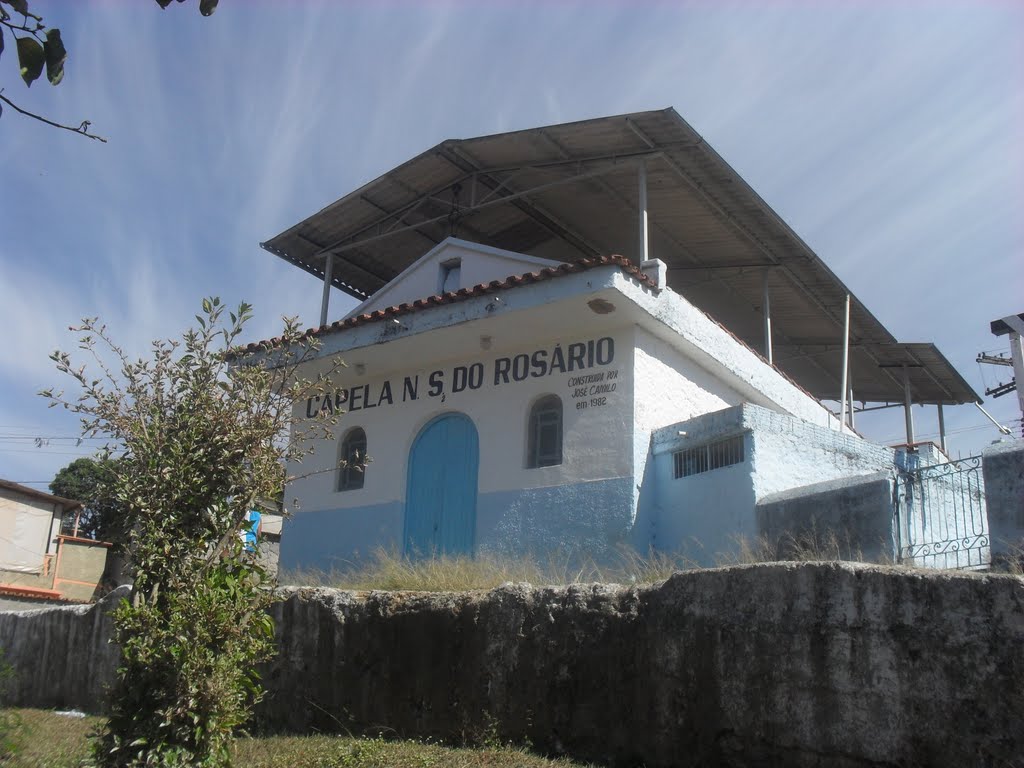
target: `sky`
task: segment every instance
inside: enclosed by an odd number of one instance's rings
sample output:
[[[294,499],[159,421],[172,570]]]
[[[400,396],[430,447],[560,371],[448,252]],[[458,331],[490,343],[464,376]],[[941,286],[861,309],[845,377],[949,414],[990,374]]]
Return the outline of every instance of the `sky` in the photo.
[[[1007,352],[1007,340],[990,335],[989,322],[1024,308],[1024,2],[947,0],[719,2],[431,1],[223,0],[213,17],[201,17],[195,0],[161,10],[154,0],[32,0],[31,8],[61,30],[69,55],[64,82],[53,88],[43,78],[27,89],[18,77],[12,44],[0,58],[0,89],[21,107],[73,125],[87,118],[106,144],[45,126],[5,108],[0,120],[0,328],[0,477],[44,489],[59,467],[95,449],[96,441],[80,443],[76,417],[47,407],[38,390],[65,385],[48,356],[57,347],[74,353],[77,336],[68,329],[85,316],[100,316],[127,350],[142,355],[152,339],[177,336],[191,323],[204,295],[256,306],[247,341],[274,336],[282,315],[297,315],[308,325],[318,322],[321,286],[313,277],[260,249],[258,244],[445,138],[461,138],[672,105],[815,251],[900,341],[933,341],[980,395],[1013,371],[975,363],[978,351]],[[944,409],[952,455],[974,455],[1000,435],[972,405]],[[901,408],[860,416],[856,425],[870,439],[891,444],[905,439]],[[985,409],[1020,434],[1016,396],[985,398]],[[937,437],[934,407],[914,409],[918,440]],[[335,290],[330,317],[338,318],[355,304]]]

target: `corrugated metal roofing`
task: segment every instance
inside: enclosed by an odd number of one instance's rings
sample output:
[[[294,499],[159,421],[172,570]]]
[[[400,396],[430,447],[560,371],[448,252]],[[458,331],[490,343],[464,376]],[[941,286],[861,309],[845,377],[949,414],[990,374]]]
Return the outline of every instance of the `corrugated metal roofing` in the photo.
[[[435,244],[452,234],[487,245],[569,263],[581,258],[618,253],[637,255],[638,166],[642,161],[647,167],[650,255],[668,263],[668,286],[707,312],[755,350],[765,347],[761,311],[764,279],[768,279],[776,365],[811,393],[822,399],[838,399],[841,387],[844,300],[848,290],[829,268],[705,141],[671,108],[461,140],[447,140],[374,180],[264,243],[264,248],[322,279],[328,255],[333,259],[332,285],[361,300],[373,294]],[[855,399],[876,402],[903,401],[902,365],[907,363],[914,402],[952,404],[981,400],[932,344],[900,344],[855,296],[851,298],[851,373]]]

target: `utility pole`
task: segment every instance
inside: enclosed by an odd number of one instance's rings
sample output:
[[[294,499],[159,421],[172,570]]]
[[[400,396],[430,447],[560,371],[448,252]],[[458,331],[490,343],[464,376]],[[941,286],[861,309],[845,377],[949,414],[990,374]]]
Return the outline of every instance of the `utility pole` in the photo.
[[[1024,312],[992,321],[990,325],[992,333],[996,336],[1009,336],[1009,357],[1002,355],[994,356],[979,352],[976,362],[994,365],[1013,367],[1014,378],[986,390],[985,394],[996,398],[1014,391],[1017,391],[1019,408],[1022,416],[1022,438],[1024,436],[1024,367],[1024,319]]]

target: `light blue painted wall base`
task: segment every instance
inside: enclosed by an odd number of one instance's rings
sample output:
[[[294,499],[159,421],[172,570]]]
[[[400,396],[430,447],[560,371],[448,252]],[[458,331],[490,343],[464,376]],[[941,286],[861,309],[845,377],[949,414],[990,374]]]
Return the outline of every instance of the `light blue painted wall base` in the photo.
[[[629,478],[617,478],[562,486],[483,494],[477,501],[476,549],[478,553],[493,553],[508,556],[533,555],[546,561],[549,555],[568,565],[587,557],[603,563],[611,561],[628,542],[632,521],[632,485]],[[344,509],[299,513],[285,521],[282,534],[280,566],[283,570],[306,568],[326,570],[343,570],[371,557],[379,547],[401,553],[404,509],[400,501],[354,509]]]
[[[478,551],[510,556],[530,555],[542,558],[553,557],[567,565],[588,557],[600,563],[612,561],[628,543],[633,522],[632,507],[632,483],[630,478],[616,478],[568,485],[488,494],[480,498],[478,524]]]
[[[281,539],[279,569],[284,570],[298,569],[345,570],[353,564],[367,560],[379,548],[401,552],[403,521],[403,506],[396,501],[367,507],[318,511],[302,511],[284,521]]]

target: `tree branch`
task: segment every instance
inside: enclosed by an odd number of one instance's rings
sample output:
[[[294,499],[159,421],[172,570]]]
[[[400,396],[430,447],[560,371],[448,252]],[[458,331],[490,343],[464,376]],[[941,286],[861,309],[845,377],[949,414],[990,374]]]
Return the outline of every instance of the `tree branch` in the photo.
[[[0,90],[0,100],[6,103],[18,112],[22,114],[54,127],[70,131],[107,144],[107,139],[98,135],[89,133],[88,129],[91,124],[89,121],[83,121],[77,128],[52,121],[44,117],[21,108],[9,99]]]

